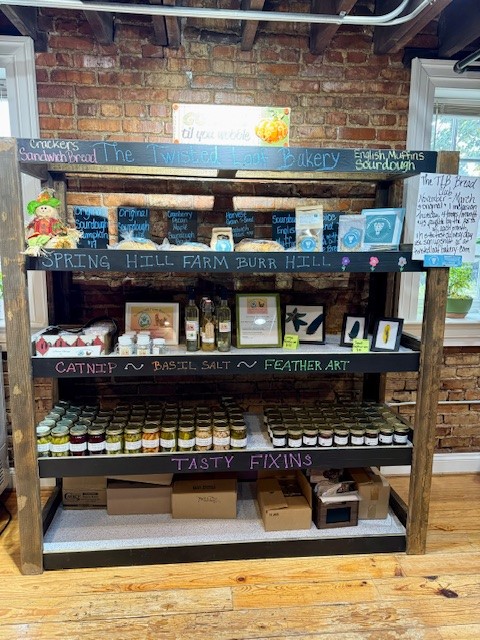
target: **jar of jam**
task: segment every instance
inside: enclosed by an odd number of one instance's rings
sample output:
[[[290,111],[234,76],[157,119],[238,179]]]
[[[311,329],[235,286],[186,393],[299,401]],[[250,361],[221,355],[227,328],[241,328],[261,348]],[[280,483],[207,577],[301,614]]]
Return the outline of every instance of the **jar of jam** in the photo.
[[[90,455],[100,455],[105,453],[105,428],[102,426],[92,425],[88,430],[87,445],[88,451]]]
[[[87,456],[87,427],[84,425],[78,424],[71,427],[70,432],[70,454],[73,456]]]
[[[51,427],[47,425],[38,425],[36,429],[37,441],[37,457],[49,457],[50,455],[51,431]]]
[[[406,425],[400,424],[395,426],[394,430],[393,439],[393,445],[406,445],[408,442],[408,437],[410,429]]]
[[[349,438],[349,431],[343,427],[334,427],[333,440],[335,446],[348,446]]]
[[[379,428],[377,427],[368,427],[365,431],[365,445],[370,446],[378,446],[379,442]]]
[[[287,446],[287,429],[280,425],[276,425],[271,427],[271,436],[272,444],[274,448],[283,448]]]
[[[209,420],[207,424],[201,424],[198,420],[195,430],[195,450],[200,451],[204,451],[211,450],[213,442],[212,427]]]
[[[193,451],[195,448],[195,429],[193,425],[181,425],[178,430],[178,434],[177,445],[179,451]]]
[[[131,454],[140,453],[142,449],[142,432],[140,427],[130,426],[125,427],[124,434],[124,450],[126,454]]]
[[[333,447],[333,429],[326,427],[320,427],[318,435],[318,443],[320,447]]]
[[[50,451],[52,457],[64,457],[69,456],[69,450],[70,446],[69,439],[69,430],[67,426],[62,426],[56,425],[51,431],[51,436]]]
[[[300,448],[302,445],[302,429],[298,427],[292,427],[288,427],[287,432],[288,437],[287,441],[288,447],[293,448]]]
[[[303,446],[308,447],[316,447],[318,443],[318,429],[311,426],[303,428]]]
[[[354,427],[350,429],[350,441],[351,445],[356,446],[363,446],[365,443],[365,429],[360,427]]]
[[[147,423],[143,426],[142,433],[142,453],[158,453],[160,450],[160,433],[159,426],[154,423]]]
[[[393,440],[394,428],[393,426],[385,425],[380,428],[379,433],[379,445],[393,445]]]
[[[107,455],[118,455],[123,453],[123,427],[116,425],[112,425],[112,423],[106,430],[105,442]]]
[[[177,430],[176,426],[168,426],[162,425],[160,432],[160,450],[163,452],[172,452],[176,450],[177,438],[176,434]]]

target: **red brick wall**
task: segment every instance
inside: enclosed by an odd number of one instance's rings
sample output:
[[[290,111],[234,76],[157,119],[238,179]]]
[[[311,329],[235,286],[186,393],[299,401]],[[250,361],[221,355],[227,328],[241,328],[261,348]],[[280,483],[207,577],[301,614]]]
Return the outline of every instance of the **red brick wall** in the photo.
[[[118,15],[115,24],[115,43],[107,46],[96,43],[82,13],[43,10],[39,27],[48,32],[48,52],[37,54],[36,61],[41,132],[42,137],[56,137],[170,142],[172,133],[171,106],[174,102],[220,104],[290,106],[292,110],[291,146],[405,147],[410,72],[402,66],[401,55],[373,56],[371,34],[363,28],[342,29],[323,56],[314,56],[308,52],[308,25],[261,25],[252,51],[240,51],[238,23],[189,20],[183,29],[181,49],[176,50],[155,46],[150,18]],[[440,404],[437,447],[441,450],[477,450],[480,446],[476,404]],[[479,379],[480,355],[449,351],[445,357],[441,396],[442,401],[470,401],[480,396]],[[334,381],[226,381],[227,389],[250,395],[261,394],[266,401],[273,393],[316,394],[315,385],[328,396],[334,387],[341,393],[347,391],[353,395],[358,392],[358,379],[341,382],[338,378]],[[415,400],[416,378],[414,374],[388,375],[387,400],[406,402]],[[71,193],[68,204],[136,205],[144,202],[138,195],[114,194],[94,196]],[[181,207],[203,207],[198,199],[160,194],[147,202],[152,208]],[[90,302],[101,295],[102,282],[83,283],[78,277],[75,282],[78,299]],[[265,199],[247,203],[259,209],[285,208],[287,203]],[[337,200],[326,207],[359,211],[366,203]],[[153,283],[112,281],[113,295],[134,284],[148,289]],[[293,286],[313,290],[317,297],[329,287],[324,283],[304,282]],[[98,306],[105,311],[116,307],[107,295]],[[343,306],[339,306],[328,321],[337,327]],[[183,393],[176,382],[164,387],[167,392]],[[289,11],[306,9],[301,2],[289,2]],[[401,408],[402,413],[411,413],[414,409],[408,405]],[[333,299],[349,303],[338,292]],[[104,393],[113,393],[105,382]],[[428,33],[421,44],[428,46]]]

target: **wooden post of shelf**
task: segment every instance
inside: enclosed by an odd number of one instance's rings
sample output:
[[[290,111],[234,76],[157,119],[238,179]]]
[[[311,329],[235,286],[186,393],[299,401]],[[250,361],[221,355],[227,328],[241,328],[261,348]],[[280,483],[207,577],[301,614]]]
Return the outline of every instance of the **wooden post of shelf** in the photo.
[[[21,252],[25,249],[22,196],[16,140],[6,138],[0,141],[0,214],[0,250],[3,284],[7,345],[7,355],[13,442],[20,541],[21,571],[25,574],[40,574],[43,570],[42,554],[43,548],[42,519],[36,445],[33,380],[31,366],[31,338],[25,260]]]
[[[407,554],[425,554],[429,507],[438,405],[439,388],[443,358],[443,344],[449,269],[445,268],[427,269],[425,302],[420,353],[420,367],[414,423],[414,444],[408,504],[407,533]],[[455,174],[458,170],[458,152],[440,152],[437,163],[437,172]]]

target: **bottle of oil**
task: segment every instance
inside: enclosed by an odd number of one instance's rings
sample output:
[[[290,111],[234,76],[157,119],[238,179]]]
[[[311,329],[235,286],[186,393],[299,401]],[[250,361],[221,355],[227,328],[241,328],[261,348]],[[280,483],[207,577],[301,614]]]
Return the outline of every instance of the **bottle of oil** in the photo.
[[[220,304],[216,311],[217,327],[217,349],[221,352],[228,352],[231,348],[231,312],[226,299],[222,297]]]
[[[209,299],[204,299],[202,302],[201,334],[201,350],[210,352],[215,350],[215,324],[214,309],[212,301]]]
[[[200,349],[199,313],[199,309],[196,305],[193,292],[190,292],[188,303],[185,309],[185,324],[186,346],[187,352],[194,352]]]

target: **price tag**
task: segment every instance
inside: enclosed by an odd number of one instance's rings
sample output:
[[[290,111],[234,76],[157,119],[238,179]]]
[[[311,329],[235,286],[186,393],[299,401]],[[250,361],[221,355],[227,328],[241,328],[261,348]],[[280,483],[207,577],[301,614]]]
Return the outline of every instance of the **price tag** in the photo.
[[[368,339],[356,338],[352,340],[352,353],[364,353],[369,352],[369,340]]]
[[[287,334],[284,337],[283,348],[286,349],[290,349],[295,350],[298,348],[299,344],[299,335]]]

